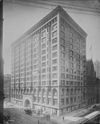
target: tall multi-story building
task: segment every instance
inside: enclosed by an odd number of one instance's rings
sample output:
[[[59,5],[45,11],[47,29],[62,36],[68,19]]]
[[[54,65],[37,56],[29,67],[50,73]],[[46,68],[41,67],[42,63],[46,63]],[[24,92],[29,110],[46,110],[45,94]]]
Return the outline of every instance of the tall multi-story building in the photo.
[[[39,109],[42,111],[47,111],[51,114],[55,114],[59,115],[65,112],[69,112],[87,105],[87,101],[86,96],[87,92],[86,83],[86,38],[87,34],[83,30],[66,12],[62,7],[58,6],[51,12],[34,26],[24,34],[16,41],[12,45],[12,81],[11,85],[12,89],[12,101],[16,103],[25,107],[30,107],[33,109]]]

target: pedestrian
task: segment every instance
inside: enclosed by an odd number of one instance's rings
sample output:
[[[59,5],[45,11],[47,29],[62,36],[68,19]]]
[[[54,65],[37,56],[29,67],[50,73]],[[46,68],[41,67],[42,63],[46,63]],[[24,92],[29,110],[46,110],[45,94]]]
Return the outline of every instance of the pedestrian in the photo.
[[[64,121],[64,117],[63,115],[63,119]]]

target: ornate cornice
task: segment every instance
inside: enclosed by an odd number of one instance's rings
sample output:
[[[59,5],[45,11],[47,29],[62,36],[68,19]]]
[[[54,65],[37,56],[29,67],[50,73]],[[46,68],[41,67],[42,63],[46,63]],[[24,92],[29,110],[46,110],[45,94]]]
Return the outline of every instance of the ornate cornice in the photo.
[[[79,30],[77,31],[81,33],[83,37],[86,37],[87,35],[83,29],[71,18],[61,6],[58,6],[46,16],[42,19],[36,24],[26,32],[17,40],[13,43],[12,46],[16,43],[15,42],[18,43],[18,41],[24,40],[22,39],[26,37],[33,32],[35,32],[35,30],[44,24],[59,13],[64,16],[66,17],[66,18],[69,22],[69,23],[73,24],[71,25],[75,27],[73,28],[77,28],[75,29]]]

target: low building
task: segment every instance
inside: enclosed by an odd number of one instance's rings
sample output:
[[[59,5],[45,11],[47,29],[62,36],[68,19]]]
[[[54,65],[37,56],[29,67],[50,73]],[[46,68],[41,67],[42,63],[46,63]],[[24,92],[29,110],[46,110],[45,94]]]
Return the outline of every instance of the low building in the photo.
[[[97,88],[97,103],[100,103],[100,79],[98,78],[96,78]]]
[[[97,103],[100,103],[100,62],[98,61],[97,60],[94,64],[94,68],[96,72],[96,77],[97,89],[98,93],[97,91]]]
[[[94,68],[96,72],[96,76],[99,80],[100,78],[100,62],[98,61],[97,60],[94,64]]]
[[[97,100],[97,88],[96,77],[96,73],[94,69],[94,65],[92,60],[87,60],[86,64],[86,68],[87,82],[87,104],[90,105],[96,104]]]

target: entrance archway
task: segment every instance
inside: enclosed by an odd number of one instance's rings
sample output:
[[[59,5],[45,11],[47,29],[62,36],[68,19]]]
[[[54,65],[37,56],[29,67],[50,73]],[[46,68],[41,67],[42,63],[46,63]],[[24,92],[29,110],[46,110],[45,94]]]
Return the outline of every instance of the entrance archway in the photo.
[[[24,103],[24,107],[30,109],[31,107],[31,105],[30,100],[26,99]]]

